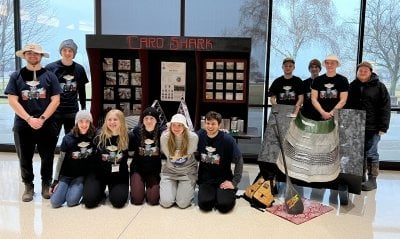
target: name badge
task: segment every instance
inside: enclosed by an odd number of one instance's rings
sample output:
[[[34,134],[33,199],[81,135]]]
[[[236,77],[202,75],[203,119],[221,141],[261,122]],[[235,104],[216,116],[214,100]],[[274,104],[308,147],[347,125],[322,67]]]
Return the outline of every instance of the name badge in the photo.
[[[112,173],[119,172],[119,164],[113,164],[112,167],[112,171],[111,169]]]

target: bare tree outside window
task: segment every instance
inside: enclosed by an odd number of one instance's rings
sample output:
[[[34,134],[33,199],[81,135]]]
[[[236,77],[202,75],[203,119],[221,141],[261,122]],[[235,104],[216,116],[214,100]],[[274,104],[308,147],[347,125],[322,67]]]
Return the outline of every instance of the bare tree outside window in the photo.
[[[2,0],[0,7],[0,80],[1,78],[0,86],[0,90],[3,91],[5,84],[5,76],[6,72],[14,68],[13,62],[14,62],[14,42],[13,19],[13,5],[12,0]]]
[[[400,75],[400,13],[399,2],[396,0],[376,0],[374,1],[367,1],[365,30],[364,35],[364,58],[370,59],[374,62],[375,66],[387,70],[390,84],[388,90],[391,96],[396,96],[396,89]]]
[[[289,56],[296,58],[299,52],[315,45],[321,46],[329,49],[333,52],[339,52],[339,47],[336,37],[335,31],[336,8],[331,0],[280,0],[274,2],[274,6],[273,17],[271,46],[277,55],[281,57]],[[248,0],[241,9],[240,28],[243,35],[251,36],[254,42],[265,41],[266,35],[266,29],[268,14],[268,0]]]
[[[41,43],[51,38],[51,26],[56,24],[53,11],[49,7],[49,0],[26,0],[21,2],[21,27],[22,43],[23,45],[29,42],[36,42]],[[0,76],[1,80],[0,85],[1,95],[8,80],[9,73],[15,70],[14,60],[15,58],[15,51],[19,49],[14,49],[14,45],[15,41],[14,36],[14,17],[13,0],[2,0],[0,4]]]

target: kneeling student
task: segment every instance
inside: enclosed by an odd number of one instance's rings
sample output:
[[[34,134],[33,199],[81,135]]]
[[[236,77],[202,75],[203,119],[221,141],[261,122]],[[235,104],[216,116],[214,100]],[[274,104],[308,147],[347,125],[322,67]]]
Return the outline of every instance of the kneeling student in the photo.
[[[75,121],[75,125],[69,133],[64,136],[60,149],[60,155],[57,164],[54,180],[49,190],[51,196],[50,201],[53,208],[57,208],[62,206],[66,202],[69,207],[75,206],[79,204],[82,196],[84,179],[88,171],[88,165],[91,159],[93,152],[93,148],[92,141],[95,134],[95,128],[93,124],[92,116],[88,110],[81,110],[76,114]]]
[[[198,176],[198,183],[199,187],[198,196],[198,204],[200,209],[206,211],[211,211],[214,207],[222,213],[226,213],[232,210],[235,205],[237,186],[241,179],[243,167],[243,159],[240,151],[233,137],[228,133],[219,130],[222,119],[221,114],[210,110],[205,117],[205,129],[199,129],[198,134],[199,139],[198,146],[198,151],[200,156],[200,160]],[[235,163],[234,173],[232,173],[231,167],[231,163]]]

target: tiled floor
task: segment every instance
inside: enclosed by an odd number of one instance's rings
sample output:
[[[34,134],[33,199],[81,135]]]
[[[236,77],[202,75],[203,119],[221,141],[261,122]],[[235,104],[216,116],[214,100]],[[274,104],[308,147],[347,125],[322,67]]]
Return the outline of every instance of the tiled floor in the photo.
[[[348,206],[339,206],[334,203],[329,205],[329,191],[317,190],[323,204],[331,206],[335,209],[326,214],[299,225],[294,224],[267,212],[261,212],[250,207],[244,199],[238,199],[236,207],[231,213],[224,215],[217,212],[202,213],[194,202],[192,207],[185,209],[172,208],[164,209],[159,206],[135,206],[128,204],[123,209],[113,209],[108,202],[96,208],[89,210],[81,206],[70,208],[65,207],[57,209],[52,209],[48,200],[42,199],[40,193],[39,159],[35,156],[34,168],[36,176],[35,181],[35,196],[32,202],[24,203],[20,200],[24,186],[20,183],[19,166],[15,153],[0,153],[0,238],[174,238],[308,238],[306,239],[318,238],[385,239],[400,238],[400,221],[398,217],[400,213],[400,173],[391,171],[382,171],[378,181],[378,189],[374,191],[350,196],[351,201]],[[257,165],[245,165],[243,177],[238,194],[252,181],[258,172]],[[304,188],[304,196],[309,198],[311,189]],[[282,202],[278,196],[275,204]]]

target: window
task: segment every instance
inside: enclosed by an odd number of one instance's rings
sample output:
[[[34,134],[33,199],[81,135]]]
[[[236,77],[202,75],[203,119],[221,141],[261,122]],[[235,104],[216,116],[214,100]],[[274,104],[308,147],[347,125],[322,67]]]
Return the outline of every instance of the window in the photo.
[[[21,0],[20,8],[22,48],[26,43],[33,42],[40,43],[44,50],[50,54],[50,58],[42,58],[42,66],[61,58],[59,50],[59,44],[66,39],[73,39],[78,46],[78,50],[74,60],[78,63],[84,66],[90,80],[90,73],[85,44],[85,34],[94,34],[94,1],[86,1],[72,0],[68,1],[48,0]],[[0,6],[0,12],[1,16],[7,15],[6,33],[7,42],[0,44],[5,44],[4,53],[0,53],[0,68],[1,89],[1,93],[4,97],[4,88],[8,82],[8,76],[15,71],[14,27],[13,18],[12,1],[3,0]],[[1,107],[5,107],[4,112],[10,112],[2,115],[8,123],[13,121],[14,113],[7,103],[7,99],[0,99]],[[0,142],[3,144],[13,144],[13,138],[8,136],[13,132],[11,130],[12,124],[7,124],[7,137],[1,137],[7,142]],[[91,98],[90,82],[87,86],[87,98]],[[26,62],[22,61],[22,67]],[[0,21],[4,19],[0,17]],[[0,22],[0,26],[4,23]]]
[[[14,32],[14,26],[13,1],[9,0],[2,0],[0,3],[0,23],[1,35],[6,37],[0,37],[0,45],[3,47],[0,47],[0,96],[4,96],[4,90],[8,82],[9,76],[11,73],[15,71],[15,65]],[[0,98],[0,103],[4,103],[6,101]]]
[[[400,10],[398,7],[398,1],[392,0],[382,0],[378,1],[367,1],[363,49],[363,60],[368,61],[373,64],[374,71],[379,75],[379,79],[385,84],[391,97],[392,109],[399,109],[400,103],[400,91],[399,82],[400,70],[398,66],[400,63],[399,45],[400,33],[400,26],[399,21],[394,19],[399,19],[400,15]],[[382,137],[379,147],[380,159],[384,161],[398,161],[398,146],[400,142],[398,131],[400,133],[400,118],[398,112],[392,112],[391,116],[391,120],[388,133]]]
[[[349,80],[353,79],[355,75],[354,71],[357,54],[358,25],[359,7],[360,3],[357,1],[314,1],[312,5],[308,0],[297,0],[281,1],[275,0],[273,6],[271,50],[271,62],[269,70],[270,74],[269,85],[275,79],[283,74],[282,67],[282,60],[286,57],[292,57],[296,60],[294,74],[304,80],[310,76],[308,69],[308,64],[311,59],[316,58],[322,62],[327,55],[332,54],[336,54],[341,61],[341,67],[337,69],[338,73],[346,76]],[[350,20],[353,24],[347,24]],[[325,73],[323,68],[321,74]]]
[[[145,1],[137,0],[115,0],[111,1],[107,0],[102,0],[102,34],[127,35],[155,35],[174,36],[180,34],[180,0],[171,0],[167,1],[161,0],[149,0]]]

